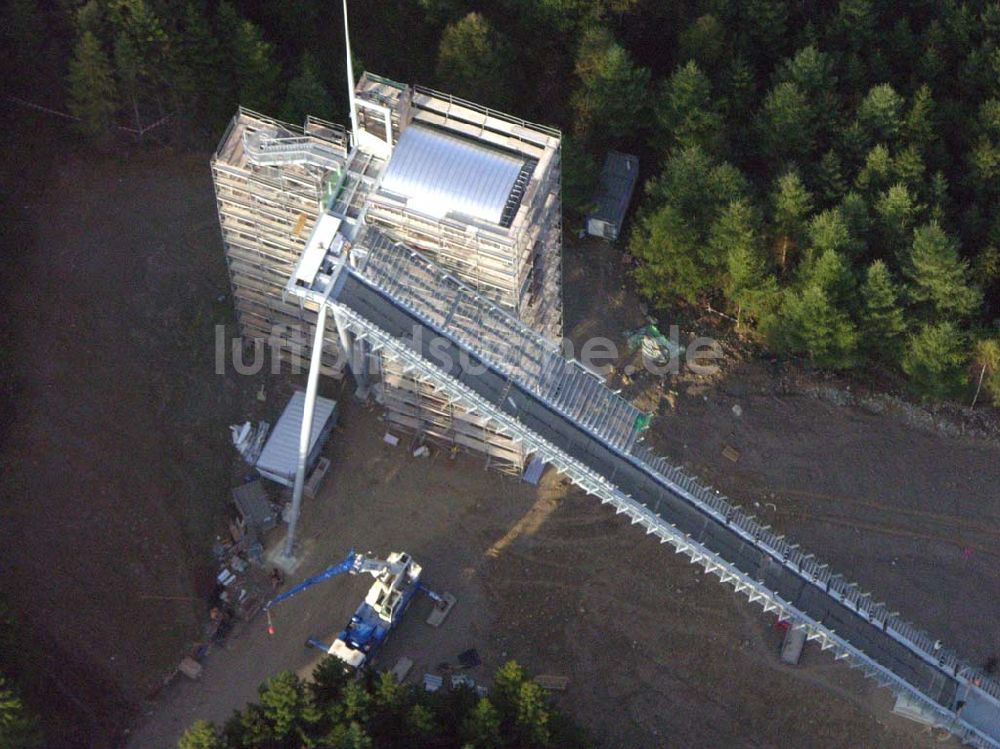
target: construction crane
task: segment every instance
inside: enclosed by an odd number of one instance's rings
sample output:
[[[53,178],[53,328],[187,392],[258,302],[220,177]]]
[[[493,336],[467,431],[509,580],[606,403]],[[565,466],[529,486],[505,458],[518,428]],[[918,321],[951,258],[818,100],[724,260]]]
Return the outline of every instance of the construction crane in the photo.
[[[346,626],[330,646],[311,636],[305,644],[336,657],[354,669],[361,669],[373,656],[402,617],[414,595],[419,591],[425,592],[441,609],[450,608],[450,603],[445,596],[439,595],[420,583],[421,567],[406,552],[393,552],[384,560],[368,555],[357,554],[352,549],[344,560],[309,578],[269,601],[264,607],[268,620],[268,632],[273,635],[274,631],[270,610],[275,606],[322,582],[346,573],[354,575],[368,572],[376,580]]]

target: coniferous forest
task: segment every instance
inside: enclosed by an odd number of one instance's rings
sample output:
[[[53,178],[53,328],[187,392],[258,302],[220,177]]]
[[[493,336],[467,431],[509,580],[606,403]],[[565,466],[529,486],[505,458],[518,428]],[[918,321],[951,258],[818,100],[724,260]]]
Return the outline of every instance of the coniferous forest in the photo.
[[[609,147],[639,153],[647,182],[623,248],[638,261],[635,278],[643,294],[660,310],[689,305],[725,310],[739,332],[777,354],[799,356],[820,369],[888,372],[924,399],[967,398],[976,383],[1000,401],[1000,3],[854,0],[840,2],[591,0],[477,3],[456,0],[355,3],[352,23],[356,72],[365,68],[400,80],[422,82],[564,130],[565,194],[570,211],[585,212],[600,161]],[[147,0],[7,0],[2,25],[11,54],[8,89],[20,98],[69,114],[77,131],[96,145],[135,135],[194,148],[210,148],[238,104],[294,122],[310,114],[346,121],[345,69],[339,3],[303,0],[278,3]]]

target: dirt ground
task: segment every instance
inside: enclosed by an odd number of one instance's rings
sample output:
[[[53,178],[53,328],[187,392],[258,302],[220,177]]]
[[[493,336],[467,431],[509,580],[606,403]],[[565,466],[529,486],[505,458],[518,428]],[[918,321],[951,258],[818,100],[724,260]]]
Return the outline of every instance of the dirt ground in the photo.
[[[281,669],[307,670],[315,655],[301,646],[307,634],[328,636],[344,623],[369,581],[341,578],[284,605],[270,639],[260,619],[208,656],[203,680],[159,686],[202,629],[212,572],[209,550],[235,476],[227,426],[248,417],[276,416],[291,382],[214,375],[214,325],[232,320],[206,157],[147,151],[113,159],[73,153],[27,187],[16,187],[16,175],[46,162],[29,140],[3,176],[19,257],[6,294],[13,334],[5,344],[16,406],[4,429],[0,556],[6,573],[3,590],[49,687],[80,717],[65,746],[173,747],[181,730],[197,717],[222,720],[254,695],[258,682]],[[540,489],[486,472],[474,457],[416,459],[383,443],[379,415],[327,383],[323,387],[345,406],[331,449],[333,467],[321,499],[307,504],[302,524],[308,554],[296,577],[322,569],[352,546],[382,554],[405,548],[422,563],[431,586],[458,594],[459,604],[440,631],[423,624],[426,601],[411,613],[380,656],[385,667],[404,654],[416,660],[412,679],[474,646],[485,662],[471,673],[480,680],[511,656],[533,671],[569,675],[572,686],[555,699],[605,746],[939,746],[937,738],[888,713],[892,697],[810,647],[798,668],[781,667],[776,657],[781,636],[758,610],[549,473]],[[889,418],[782,394],[767,367],[730,365],[722,379],[680,386],[675,409],[663,409],[649,440],[904,612],[977,660],[997,652],[1000,448],[911,429]],[[567,328],[575,338],[599,333],[618,336],[643,318],[612,250],[597,243],[574,244],[566,249]],[[741,452],[736,464],[721,456],[726,444]],[[263,381],[267,403],[252,397]]]
[[[226,280],[205,157],[136,152],[111,158],[79,154],[65,135],[36,120],[37,131],[4,153],[3,168],[5,235],[5,395],[13,396],[5,414],[2,452],[3,502],[0,508],[0,557],[4,570],[3,595],[15,616],[24,672],[37,675],[27,687],[46,704],[59,703],[70,716],[52,736],[68,745],[109,744],[137,703],[156,691],[190,641],[199,636],[214,572],[206,553],[231,481],[228,430],[244,399],[238,382],[213,375],[213,325],[230,319]],[[46,166],[54,146],[63,139],[63,162]]]

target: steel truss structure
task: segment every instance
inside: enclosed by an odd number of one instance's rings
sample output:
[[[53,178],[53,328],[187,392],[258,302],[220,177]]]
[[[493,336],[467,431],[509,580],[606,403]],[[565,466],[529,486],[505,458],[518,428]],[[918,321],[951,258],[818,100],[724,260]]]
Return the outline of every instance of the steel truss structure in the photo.
[[[560,472],[584,490],[660,539],[776,617],[805,629],[809,640],[883,685],[918,702],[941,725],[973,747],[1000,747],[1000,684],[882,604],[808,554],[637,441],[635,425],[624,439],[618,427],[638,412],[572,361],[554,359],[551,344],[428,260],[370,229],[353,249],[350,266],[342,257],[325,283],[325,302],[333,307],[339,325],[452,404],[478,416]],[[702,514],[706,529],[711,521],[737,541],[730,554],[755,553],[756,574],[710,545],[723,536],[692,533],[671,517],[669,502],[679,500]],[[485,368],[485,374],[466,375],[451,362],[437,360],[429,343],[387,321],[417,321],[427,338],[438,337]],[[596,448],[572,449],[558,436],[571,427],[614,455],[614,462],[599,463]],[[640,473],[659,487],[658,496],[635,496],[621,488],[630,473]],[[595,419],[586,404],[595,409],[622,408],[618,419]],[[818,598],[840,618],[813,616]],[[459,314],[470,305],[477,306],[477,314]],[[542,433],[557,422],[563,432]],[[567,410],[566,403],[584,405]],[[492,344],[503,338],[507,346]],[[799,587],[787,585],[793,577]]]

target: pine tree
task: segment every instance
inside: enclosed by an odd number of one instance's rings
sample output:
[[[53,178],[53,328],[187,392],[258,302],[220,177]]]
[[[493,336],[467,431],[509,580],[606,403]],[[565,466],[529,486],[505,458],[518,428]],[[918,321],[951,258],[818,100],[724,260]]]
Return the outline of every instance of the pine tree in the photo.
[[[695,62],[691,61],[678,69],[666,82],[653,109],[661,131],[657,145],[665,151],[678,147],[699,146],[707,153],[716,153],[720,149],[723,124],[713,100],[710,81]]]
[[[879,218],[880,235],[884,246],[890,256],[900,256],[911,243],[913,227],[919,208],[910,192],[903,183],[897,183],[881,194],[875,205],[875,211]]]
[[[597,145],[619,143],[632,134],[645,106],[650,75],[647,69],[635,65],[629,54],[605,29],[599,27],[585,33],[580,43],[576,59],[576,72],[581,84],[570,97],[575,116],[575,132],[582,142]]]
[[[150,118],[142,116],[142,112],[150,106],[158,107],[158,112],[163,112],[161,96],[166,86],[168,72],[171,68],[169,56],[169,41],[161,20],[152,7],[143,0],[118,0],[112,7],[111,20],[114,33],[114,57],[115,69],[131,107],[136,129],[140,131]]]
[[[937,138],[936,108],[929,85],[922,84],[914,94],[903,125],[903,135],[907,142],[917,148],[919,153],[928,154],[932,145]]]
[[[366,723],[369,717],[371,705],[371,698],[363,686],[356,681],[349,681],[344,688],[342,700],[346,720]]]
[[[225,744],[213,725],[209,722],[200,719],[187,729],[178,741],[178,749],[224,749]]]
[[[736,308],[737,330],[741,327],[745,317],[759,319],[770,311],[777,297],[777,283],[758,247],[760,242],[756,228],[757,220],[749,203],[745,201],[734,201],[727,206],[713,225],[710,238],[713,253],[724,259],[723,291]]]
[[[861,323],[862,345],[871,357],[889,363],[897,361],[900,351],[900,345],[906,326],[903,310],[900,303],[899,292],[893,281],[887,265],[881,260],[877,260],[868,267],[861,290],[862,308]]]
[[[670,203],[680,210],[688,224],[701,236],[705,236],[719,210],[730,202],[744,198],[749,194],[749,183],[739,170],[727,162],[716,163],[697,145],[674,152],[668,159],[661,175],[647,186],[649,201],[655,204],[666,202]]]
[[[241,20],[232,42],[235,65],[237,90],[240,104],[258,111],[266,111],[271,109],[277,92],[277,85],[280,78],[280,67],[274,59],[274,47],[265,40],[259,28],[249,20]]]
[[[444,89],[455,94],[500,109],[507,108],[511,103],[513,95],[510,73],[513,68],[513,52],[507,39],[497,31],[483,15],[473,11],[460,20],[447,26],[442,34],[437,57],[437,78]]]
[[[904,271],[911,284],[909,295],[916,302],[929,305],[933,312],[948,319],[967,317],[977,311],[982,301],[981,292],[970,283],[968,263],[959,256],[957,243],[948,236],[936,222],[930,222],[914,231],[908,262],[904,266]]]
[[[775,74],[777,81],[789,81],[794,83],[811,99],[817,102],[836,89],[837,78],[834,72],[834,64],[830,55],[820,51],[814,44],[799,50],[792,58],[784,61]]]
[[[463,726],[463,735],[466,741],[479,749],[499,749],[503,742],[501,735],[501,722],[499,713],[487,697],[483,697],[478,700],[474,709],[468,716]]]
[[[966,367],[967,359],[965,337],[951,321],[924,324],[909,339],[901,361],[901,368],[908,377],[910,386],[918,395],[927,400],[939,400],[957,395],[968,383]]]
[[[762,156],[776,163],[804,162],[811,153],[815,145],[815,130],[814,113],[806,94],[793,82],[787,81],[774,86],[768,93],[758,116],[757,126],[763,151]]]
[[[816,284],[807,284],[801,291],[788,293],[782,306],[782,318],[779,324],[778,348],[788,351],[806,353],[815,366],[831,369],[844,369],[854,367],[858,333],[846,312],[837,308],[823,289]]]
[[[725,120],[726,124],[738,133],[747,129],[750,123],[755,91],[755,78],[753,69],[746,59],[739,55],[735,55],[727,68],[723,85]],[[735,146],[740,147],[745,143],[745,139],[733,136],[732,141]]]
[[[597,162],[590,153],[581,148],[576,136],[564,135],[561,147],[562,189],[564,206],[571,211],[583,214],[590,206],[598,180],[599,170]]]
[[[88,135],[99,135],[107,132],[118,108],[116,87],[110,61],[93,33],[86,31],[81,36],[69,66],[69,100],[68,105],[71,112],[80,119],[80,126]]]
[[[847,183],[843,175],[843,166],[841,160],[834,149],[829,149],[824,153],[817,170],[815,180],[818,196],[825,203],[829,205],[838,203],[844,196],[847,191]]]
[[[803,237],[807,219],[812,210],[813,204],[812,196],[806,189],[796,171],[789,171],[778,178],[771,200],[773,208],[773,221],[776,237],[776,249],[779,268],[784,270],[792,254],[801,243]]]
[[[357,721],[351,721],[339,741],[332,745],[342,749],[371,749],[374,745],[373,741],[365,732],[363,727]],[[414,709],[416,709],[421,706],[415,706]]]
[[[825,139],[836,123],[839,105],[836,88],[838,79],[834,72],[834,64],[831,56],[821,51],[813,44],[799,50],[792,58],[786,60],[776,71],[775,78],[778,82],[791,82],[803,93],[806,99],[814,132],[814,137],[818,140]]]
[[[330,657],[322,660],[313,671],[312,680],[309,685],[309,689],[314,702],[323,708],[327,708],[340,702],[345,688],[350,681],[350,677],[344,666],[343,662],[336,658]]]
[[[0,39],[6,52],[3,70],[0,74],[0,80],[7,89],[27,89],[39,83],[40,66],[45,64],[46,44],[46,18],[37,0],[8,0],[0,11]]]
[[[865,245],[865,238],[870,232],[872,220],[867,202],[861,195],[854,191],[849,191],[840,204],[839,209],[848,227],[850,234],[854,239],[858,247],[856,254],[863,252]]]
[[[679,40],[681,51],[680,60],[690,60],[696,62],[701,69],[711,74],[717,71],[726,51],[726,29],[713,14],[705,14],[695,19],[681,34]]]
[[[880,84],[871,88],[865,98],[858,107],[858,120],[872,143],[883,142],[892,143],[899,135],[902,125],[903,100],[890,84]]]
[[[214,34],[208,19],[197,2],[187,2],[180,30],[173,45],[173,67],[171,79],[178,109],[189,116],[194,122],[211,126],[220,124],[231,115],[236,103],[236,95],[231,83],[231,78],[226,69],[226,58]]]
[[[883,144],[878,144],[867,153],[863,167],[859,172],[855,182],[856,187],[870,198],[890,186],[893,173],[893,165],[889,150]]]
[[[807,231],[808,239],[808,249],[802,264],[808,267],[817,259],[829,250],[839,253],[852,254],[857,248],[851,236],[849,228],[842,211],[838,208],[833,208],[822,212],[813,217],[809,222]]]
[[[288,88],[282,115],[286,121],[295,123],[302,122],[308,114],[327,119],[331,118],[333,111],[332,100],[320,77],[320,68],[311,53],[307,52],[302,57],[299,74],[289,82]]]
[[[991,397],[993,405],[1000,406],[1000,338],[983,338],[976,342],[974,357],[975,368],[979,370],[977,375],[974,371],[977,384],[976,398],[978,396],[980,387],[984,387]]]
[[[894,179],[908,187],[911,192],[917,197],[925,192],[925,166],[923,160],[915,146],[910,145],[898,151],[892,161],[891,171]]]
[[[858,332],[850,317],[848,307],[852,300],[852,278],[844,260],[836,251],[830,250],[819,257],[797,290],[787,292],[781,308],[781,317],[772,334],[772,341],[781,350],[806,353],[815,365],[822,368],[843,369],[855,366]]]
[[[549,728],[550,715],[542,688],[535,681],[525,680],[519,686],[516,701],[516,732],[521,738],[521,746],[540,747],[549,746],[551,735]]]
[[[518,693],[521,685],[527,678],[523,668],[515,661],[508,661],[498,668],[494,676],[492,695],[493,701],[502,714],[509,715],[514,712]]]
[[[653,212],[641,218],[633,231],[630,241],[630,252],[642,262],[636,273],[636,279],[642,292],[658,304],[670,304],[678,297],[695,304],[701,295],[709,288],[709,281],[699,260],[699,239],[697,234],[684,218],[681,211],[673,205],[665,204]]]
[[[42,737],[37,720],[27,709],[14,687],[10,685],[4,676],[0,674],[0,746],[16,749],[34,749],[43,745]]]
[[[435,731],[435,725],[433,713],[425,705],[417,704],[411,707],[407,714],[406,719],[407,733],[418,745],[428,740]]]
[[[757,69],[769,69],[774,61],[780,59],[786,54],[787,44],[787,28],[789,5],[781,0],[746,0],[744,17],[745,32],[753,44],[752,49],[752,61]]]
[[[270,725],[273,737],[278,741],[284,741],[292,736],[300,720],[305,701],[304,686],[295,674],[286,672],[271,678],[260,690],[260,705],[264,719]]]

